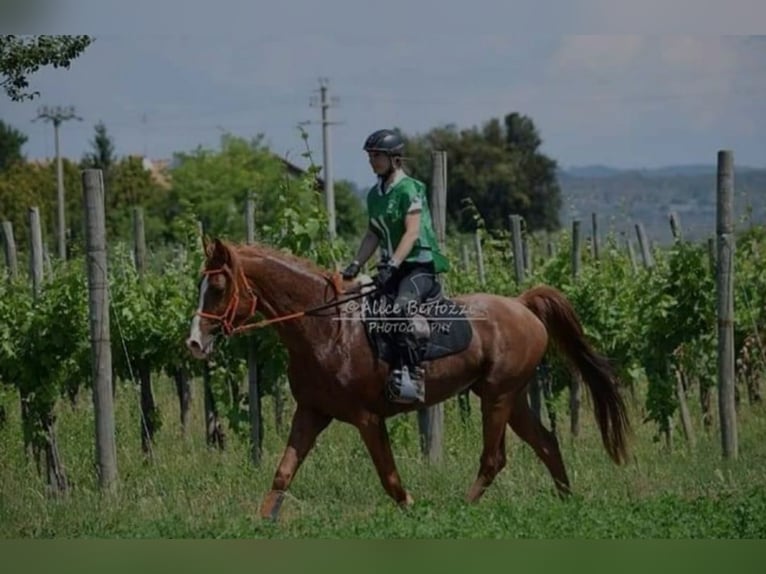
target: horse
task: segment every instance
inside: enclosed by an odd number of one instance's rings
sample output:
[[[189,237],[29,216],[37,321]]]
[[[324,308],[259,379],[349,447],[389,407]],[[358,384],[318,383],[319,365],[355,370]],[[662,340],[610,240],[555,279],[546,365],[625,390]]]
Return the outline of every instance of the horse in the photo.
[[[550,473],[559,496],[564,498],[572,492],[556,436],[544,427],[527,402],[527,388],[551,343],[561,350],[570,369],[587,384],[604,448],[616,466],[627,463],[630,423],[616,372],[607,357],[596,351],[586,337],[575,310],[564,294],[549,285],[534,286],[514,298],[478,292],[454,297],[450,300],[472,310],[470,342],[464,349],[424,364],[426,403],[398,403],[386,399],[384,391],[389,366],[373,352],[362,320],[346,320],[352,312],[337,305],[331,318],[306,312],[326,304],[330,285],[336,298],[360,288],[358,281],[347,281],[312,261],[264,244],[237,244],[219,239],[203,240],[205,258],[199,280],[198,306],[185,344],[196,359],[207,359],[218,335],[232,336],[252,326],[273,325],[288,353],[288,383],[296,403],[287,444],[259,511],[262,518],[277,520],[285,494],[321,432],[334,420],[356,426],[386,493],[403,508],[415,502],[404,486],[394,460],[385,420],[399,414],[437,404],[468,389],[480,399],[483,441],[477,474],[466,495],[467,503],[477,502],[506,464],[505,427],[509,426],[534,451]],[[247,324],[259,311],[265,319],[258,324]]]

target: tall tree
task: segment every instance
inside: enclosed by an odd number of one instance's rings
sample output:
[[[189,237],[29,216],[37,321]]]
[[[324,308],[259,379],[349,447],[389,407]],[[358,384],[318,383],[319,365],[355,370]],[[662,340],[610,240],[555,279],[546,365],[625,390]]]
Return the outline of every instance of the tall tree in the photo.
[[[69,68],[71,64],[93,41],[92,37],[85,35],[46,35],[32,36],[0,35],[0,85],[11,100],[16,101],[32,99],[40,95],[38,91],[30,91],[28,77],[42,67],[51,66],[55,68]]]
[[[0,120],[0,171],[4,170],[12,163],[23,160],[22,148],[28,139],[26,135]]]
[[[110,172],[116,161],[113,141],[107,132],[106,126],[103,121],[99,121],[96,125],[94,138],[90,142],[92,151],[84,155],[81,162],[83,168],[101,169],[105,174]]]
[[[489,229],[508,229],[508,215],[514,213],[522,215],[530,229],[554,229],[559,226],[560,190],[556,177],[556,162],[540,151],[542,140],[531,118],[517,113],[510,113],[501,120],[493,118],[480,127],[460,130],[453,124],[435,128],[423,135],[405,136],[407,140],[410,172],[423,181],[430,182],[432,166],[431,151],[444,149],[448,156],[448,195],[447,202],[448,224],[469,231],[475,224],[471,213],[465,211],[465,203],[468,199],[476,208]]]

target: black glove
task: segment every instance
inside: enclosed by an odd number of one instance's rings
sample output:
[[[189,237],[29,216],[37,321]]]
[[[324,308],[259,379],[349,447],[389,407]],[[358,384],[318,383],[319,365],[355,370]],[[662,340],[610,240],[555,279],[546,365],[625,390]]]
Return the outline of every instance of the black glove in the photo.
[[[360,266],[357,261],[353,261],[343,270],[342,275],[343,279],[348,280],[354,279],[358,275],[360,271]]]
[[[373,278],[375,286],[380,289],[384,289],[392,280],[395,274],[396,268],[391,265],[387,263],[383,263],[378,266],[378,274]]]

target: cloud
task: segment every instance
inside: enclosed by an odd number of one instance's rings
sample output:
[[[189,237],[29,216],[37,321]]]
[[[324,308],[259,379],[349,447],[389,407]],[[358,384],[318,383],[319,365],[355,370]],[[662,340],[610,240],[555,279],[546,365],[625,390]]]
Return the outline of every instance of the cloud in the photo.
[[[548,69],[549,82],[566,87],[571,103],[587,115],[579,120],[620,130],[631,129],[651,116],[664,116],[674,123],[681,122],[690,130],[708,129],[724,119],[732,99],[737,97],[736,84],[747,73],[754,51],[763,51],[758,47],[748,49],[742,38],[730,37],[663,36],[619,36],[578,36],[564,38],[551,59]],[[614,114],[614,122],[592,121]]]
[[[582,30],[587,33],[608,34],[636,33],[643,34],[712,34],[716,35],[761,33],[766,16],[766,4],[761,0],[729,0],[725,2],[718,0],[647,0],[635,1],[613,0],[575,0],[578,8],[572,24],[574,30]]]

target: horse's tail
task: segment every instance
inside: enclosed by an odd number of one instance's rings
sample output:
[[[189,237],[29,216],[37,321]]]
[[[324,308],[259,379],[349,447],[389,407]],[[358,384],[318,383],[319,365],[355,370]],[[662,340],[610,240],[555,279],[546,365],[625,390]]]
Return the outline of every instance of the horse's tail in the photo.
[[[557,345],[573,365],[587,385],[593,399],[595,415],[605,448],[616,464],[626,463],[628,454],[627,441],[631,429],[625,404],[619,392],[617,376],[607,358],[596,352],[587,340],[578,317],[572,305],[562,293],[552,287],[538,286],[523,293],[518,299],[541,320]]]

